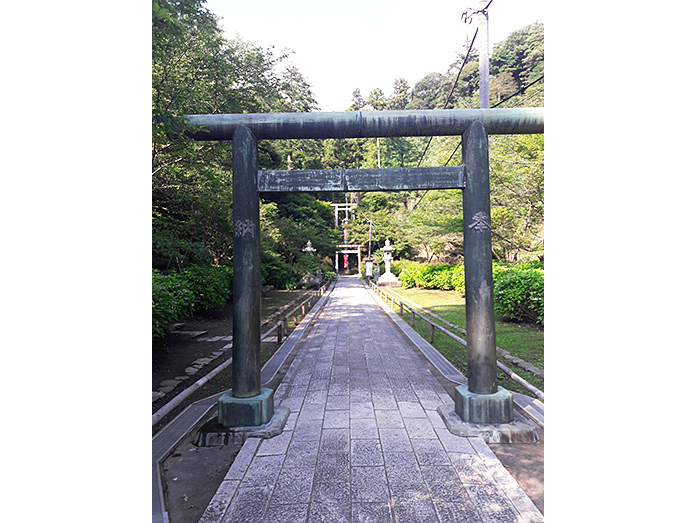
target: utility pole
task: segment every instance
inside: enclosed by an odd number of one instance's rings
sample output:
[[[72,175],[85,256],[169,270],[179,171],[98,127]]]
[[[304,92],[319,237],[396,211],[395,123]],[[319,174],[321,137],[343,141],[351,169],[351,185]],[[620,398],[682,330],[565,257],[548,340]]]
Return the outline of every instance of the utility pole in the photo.
[[[491,2],[486,0],[482,0],[478,3],[480,8],[479,15],[479,20],[478,33],[480,38],[479,53],[479,80],[480,84],[479,99],[479,105],[480,109],[489,108],[489,54],[488,56],[489,45],[488,14],[486,9]]]

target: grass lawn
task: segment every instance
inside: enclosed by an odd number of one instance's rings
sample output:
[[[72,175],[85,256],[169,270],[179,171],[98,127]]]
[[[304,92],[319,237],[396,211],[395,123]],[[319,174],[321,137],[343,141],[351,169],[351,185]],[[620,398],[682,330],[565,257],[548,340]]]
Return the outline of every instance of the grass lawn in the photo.
[[[501,348],[541,369],[544,369],[544,328],[539,325],[506,322],[497,317],[495,322],[496,338],[496,345]],[[425,309],[466,330],[465,301],[461,292],[410,288],[397,288],[392,290],[416,303]],[[433,345],[439,351],[466,376],[466,361],[465,348],[445,335],[436,331]],[[544,391],[544,380],[533,374],[514,366],[507,360],[501,359],[502,363],[539,389]],[[524,388],[501,371],[498,371],[499,384],[507,389],[534,397],[533,393]],[[417,317],[414,329],[428,341],[429,326]],[[410,312],[405,309],[402,319],[410,322]],[[399,306],[395,303],[395,311],[399,314]]]

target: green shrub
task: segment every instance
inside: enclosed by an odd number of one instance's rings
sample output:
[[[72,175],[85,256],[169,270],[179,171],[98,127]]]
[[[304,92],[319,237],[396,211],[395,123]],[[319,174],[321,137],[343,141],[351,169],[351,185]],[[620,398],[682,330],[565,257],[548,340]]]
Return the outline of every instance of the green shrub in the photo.
[[[464,265],[465,264],[461,263],[453,267],[450,284],[451,284],[452,289],[460,292],[464,293],[465,288],[464,269]]]
[[[203,242],[192,242],[175,237],[174,234],[168,231],[152,232],[152,266],[157,269],[166,270],[176,269],[180,270],[193,264],[206,265],[211,264],[213,260],[210,250]]]
[[[544,324],[544,274],[543,265],[537,261],[517,265],[494,262],[493,266],[494,298],[495,309],[504,320]],[[403,288],[420,287],[429,289],[454,290],[464,293],[465,286],[464,263],[454,266],[411,263],[403,267],[399,280]]]
[[[171,329],[171,325],[195,312],[223,305],[232,294],[232,267],[225,265],[220,266],[192,266],[180,272],[163,273],[156,269],[152,270],[152,334],[153,338],[165,336]]]
[[[153,268],[152,275],[152,337],[162,337],[171,330],[171,325],[180,319],[187,316],[194,310],[195,302],[194,294],[188,287],[186,280],[180,273],[164,274]]]
[[[207,267],[203,266],[193,266],[184,270],[182,273],[189,289],[194,293],[195,303],[195,311],[200,311],[224,305],[226,301],[231,295],[231,282],[227,270],[220,267],[211,266]]]
[[[402,287],[407,288],[416,287],[416,280],[415,276],[418,268],[413,266],[408,268],[404,268],[401,272],[398,278]]]
[[[262,285],[271,285],[278,289],[285,289],[283,288],[295,289],[295,284],[291,269],[279,255],[262,260],[261,269],[261,273]]]
[[[544,325],[544,271],[540,269],[522,268],[514,267],[496,271],[494,282],[494,307],[504,320],[538,323]]]
[[[337,277],[336,272],[332,269],[322,269],[322,277],[323,281],[336,281]]]
[[[391,273],[395,275],[397,277],[399,277],[402,271],[407,266],[408,262],[405,262],[401,260],[396,260],[391,263]]]

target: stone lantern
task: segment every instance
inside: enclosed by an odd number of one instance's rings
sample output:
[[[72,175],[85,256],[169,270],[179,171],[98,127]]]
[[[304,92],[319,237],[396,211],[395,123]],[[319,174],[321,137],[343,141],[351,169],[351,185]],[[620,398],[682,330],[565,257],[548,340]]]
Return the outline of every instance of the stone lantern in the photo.
[[[397,287],[398,286],[402,286],[396,276],[391,273],[391,263],[393,259],[392,254],[395,248],[391,246],[389,238],[387,239],[384,247],[380,249],[383,253],[383,259],[385,263],[385,273],[381,275],[377,282],[377,285]]]

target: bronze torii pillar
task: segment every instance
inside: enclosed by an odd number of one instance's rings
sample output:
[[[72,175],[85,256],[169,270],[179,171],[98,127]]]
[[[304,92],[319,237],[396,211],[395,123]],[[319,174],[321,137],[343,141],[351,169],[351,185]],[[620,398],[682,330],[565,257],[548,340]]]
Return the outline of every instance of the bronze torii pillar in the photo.
[[[455,388],[455,410],[463,421],[473,423],[488,423],[497,424],[513,422],[513,409],[512,394],[496,384],[497,373],[491,240],[491,223],[489,185],[489,153],[487,133],[481,121],[475,121],[462,136],[462,160],[465,170],[465,186],[463,190],[463,218],[467,351],[467,387],[461,385]]]
[[[218,401],[218,422],[225,427],[259,426],[269,422],[274,413],[273,390],[260,387],[260,331],[261,315],[260,292],[261,286],[259,197],[257,187],[258,156],[257,139],[247,126],[240,126],[235,130],[232,142],[233,147],[233,221],[235,229],[233,243],[233,296],[232,387]]]

